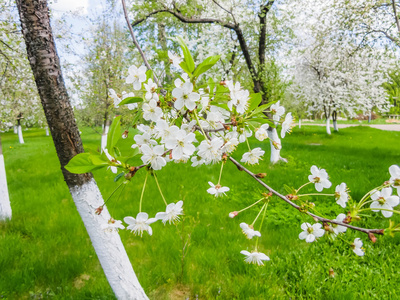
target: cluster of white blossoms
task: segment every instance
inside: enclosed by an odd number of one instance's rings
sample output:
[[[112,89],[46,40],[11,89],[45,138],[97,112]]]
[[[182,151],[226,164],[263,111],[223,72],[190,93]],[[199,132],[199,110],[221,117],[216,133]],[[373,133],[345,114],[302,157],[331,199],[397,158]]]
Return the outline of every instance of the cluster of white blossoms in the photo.
[[[209,182],[208,193],[216,197],[226,196],[231,188],[221,185],[221,177],[224,165],[229,157],[240,168],[244,168],[231,157],[239,144],[246,143],[248,151],[243,154],[240,162],[251,165],[258,164],[266,152],[261,147],[251,148],[249,138],[253,135],[259,142],[270,142],[277,150],[282,149],[276,128],[281,125],[280,137],[284,138],[293,126],[293,118],[290,112],[285,115],[285,109],[279,102],[261,105],[261,96],[252,94],[238,83],[231,80],[216,83],[212,81],[197,88],[194,62],[169,52],[170,61],[176,68],[186,71],[174,81],[174,86],[170,92],[163,93],[144,66],[139,67],[133,66],[129,68],[126,83],[132,85],[134,92],[118,94],[110,89],[109,93],[116,107],[125,104],[130,109],[135,109],[144,122],[136,126],[132,147],[141,155],[142,166],[132,167],[112,156],[115,151],[108,149],[104,150],[112,172],[117,173],[118,169],[122,169],[122,173],[129,180],[141,167],[147,167],[148,171],[144,183],[137,217],[128,216],[124,218],[127,228],[137,235],[142,236],[145,230],[152,236],[151,224],[160,221],[164,224],[178,222],[183,212],[183,201],[167,204],[157,179],[156,172],[166,166],[168,162],[183,163],[190,162],[193,167],[219,163],[221,167],[217,183]],[[326,196],[333,196],[337,204],[344,209],[349,202],[350,212],[340,214],[334,219],[330,220],[311,214],[317,223],[313,224],[306,222],[302,223],[299,238],[311,243],[326,236],[333,239],[346,232],[348,224],[354,219],[360,219],[358,213],[366,203],[371,203],[369,209],[374,212],[381,211],[384,217],[392,217],[393,208],[399,204],[399,197],[391,194],[394,187],[400,195],[400,168],[394,165],[389,168],[390,180],[363,197],[357,205],[350,197],[345,183],[336,186],[334,194],[320,194]],[[240,213],[259,204],[261,208],[251,225],[241,221],[239,226],[248,240],[256,239],[256,246],[252,252],[245,250],[241,251],[248,263],[262,265],[270,259],[267,255],[258,251],[258,240],[261,236],[261,230],[268,206],[273,194],[271,188],[263,197],[246,208],[229,214],[229,218],[235,218]],[[299,194],[300,189],[308,185],[313,185],[318,192],[331,188],[332,184],[326,171],[312,165],[308,179],[309,181],[285,197],[274,192],[301,212],[308,214],[316,205],[305,198],[319,194]],[[159,212],[152,218],[141,210],[144,191],[149,173],[153,173],[157,185],[166,207],[165,211]],[[104,230],[111,231],[125,228],[121,221],[112,219],[103,226]],[[365,253],[360,239],[356,238],[351,246],[355,254],[361,256]],[[261,215],[261,225],[255,231],[254,226]],[[264,173],[251,175],[258,178],[265,177]],[[301,201],[298,207],[290,201]]]

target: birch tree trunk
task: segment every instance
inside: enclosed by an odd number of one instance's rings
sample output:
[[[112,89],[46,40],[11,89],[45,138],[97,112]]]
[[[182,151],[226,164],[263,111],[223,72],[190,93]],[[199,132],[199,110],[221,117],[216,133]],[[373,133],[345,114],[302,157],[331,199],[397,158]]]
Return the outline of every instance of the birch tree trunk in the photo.
[[[7,184],[5,166],[4,159],[2,151],[1,136],[0,137],[0,221],[5,221],[3,220],[11,219],[12,215],[12,212],[9,197],[8,188]]]
[[[300,117],[298,123],[299,124],[299,128],[301,128],[302,123],[302,119]]]
[[[81,174],[71,174],[64,167],[74,155],[83,152],[83,147],[63,79],[59,60],[56,50],[50,24],[47,4],[47,0],[16,0],[29,60],[50,130],[60,162],[63,175],[86,228],[105,274],[115,294],[118,299],[148,299],[137,279],[117,231],[105,231],[101,228],[102,224],[106,224],[110,216],[105,206],[100,216],[95,214],[95,209],[104,203],[103,199],[91,173]]]

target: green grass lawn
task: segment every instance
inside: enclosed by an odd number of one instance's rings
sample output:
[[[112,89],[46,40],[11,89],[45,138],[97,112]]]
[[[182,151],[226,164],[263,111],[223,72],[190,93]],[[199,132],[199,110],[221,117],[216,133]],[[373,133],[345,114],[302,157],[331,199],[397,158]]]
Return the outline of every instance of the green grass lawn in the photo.
[[[193,168],[189,165],[171,164],[157,173],[161,187],[169,203],[184,200],[184,219],[177,226],[159,223],[152,224],[153,235],[140,238],[125,230],[120,232],[135,271],[143,287],[151,299],[276,299],[397,299],[397,287],[400,283],[400,239],[383,236],[373,245],[366,236],[356,232],[350,232],[332,243],[325,239],[311,244],[299,240],[300,224],[305,221],[313,222],[276,198],[271,200],[258,249],[272,259],[262,267],[245,264],[240,250],[253,250],[255,241],[246,239],[239,227],[240,222],[251,223],[258,211],[254,208],[230,220],[228,212],[243,208],[260,198],[261,187],[229,162],[224,168],[221,184],[232,188],[225,197],[215,198],[207,193],[208,181],[218,182],[219,165]],[[25,132],[25,145],[19,145],[17,136],[12,133],[1,134],[13,215],[12,222],[0,223],[0,298],[11,299],[115,299],[106,280],[62,176],[51,138],[45,136],[44,130],[30,130]],[[265,160],[250,169],[256,173],[267,172],[265,182],[285,194],[284,183],[296,187],[306,182],[310,167],[314,164],[327,170],[334,187],[342,182],[346,182],[353,198],[359,199],[365,192],[389,179],[388,166],[400,163],[400,132],[387,132],[365,127],[346,128],[327,137],[324,127],[302,126],[284,139],[282,154],[290,162],[271,166],[268,162],[268,144],[252,140],[253,147],[261,146],[267,150]],[[117,219],[138,214],[139,199],[145,173],[143,168],[122,192],[121,196],[112,198],[107,204],[111,214]],[[165,208],[153,178],[149,178],[142,209],[152,216]],[[93,173],[105,199],[117,186],[110,171],[101,170]],[[321,197],[313,199],[319,209],[332,218],[344,211],[330,198]],[[82,137],[86,148],[98,149],[101,137],[88,128],[83,130]],[[364,257],[356,256],[345,241],[352,242],[356,236],[362,238],[366,253]],[[372,219],[359,222],[360,226],[387,227],[388,221],[376,213]],[[246,148],[242,144],[234,156],[239,159]],[[328,276],[331,268],[336,272],[334,277]],[[126,139],[122,149],[130,147]]]

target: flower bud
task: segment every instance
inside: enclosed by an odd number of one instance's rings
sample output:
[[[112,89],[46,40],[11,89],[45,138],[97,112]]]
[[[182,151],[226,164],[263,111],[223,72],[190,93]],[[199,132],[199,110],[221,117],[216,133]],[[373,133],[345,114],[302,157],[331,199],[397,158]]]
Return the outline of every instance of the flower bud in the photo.
[[[95,211],[95,214],[100,215],[103,209],[103,206],[98,207]]]
[[[371,232],[369,232],[368,235],[369,239],[373,242],[371,243],[375,243],[377,239],[375,235]]]
[[[222,80],[221,82],[220,80],[220,85],[226,86],[224,85],[226,85],[226,81]]]
[[[238,212],[236,211],[231,212],[229,213],[229,217],[232,218],[236,217],[238,214]]]
[[[332,267],[331,269],[330,267],[329,271],[329,275],[332,279],[333,278],[335,277],[335,273]]]
[[[128,135],[129,131],[127,130],[125,130],[122,135],[122,138],[125,139],[129,136]]]
[[[265,178],[267,174],[265,173],[259,173],[254,175],[258,178]]]

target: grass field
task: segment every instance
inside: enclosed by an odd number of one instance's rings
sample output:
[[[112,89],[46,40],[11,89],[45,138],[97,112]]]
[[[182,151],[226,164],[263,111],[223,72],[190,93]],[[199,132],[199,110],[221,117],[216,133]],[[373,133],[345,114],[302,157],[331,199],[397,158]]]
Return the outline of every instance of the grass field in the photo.
[[[172,164],[158,172],[159,181],[168,202],[184,201],[185,218],[176,226],[153,223],[153,236],[143,235],[142,239],[126,231],[119,231],[133,266],[143,287],[151,299],[277,299],[398,299],[397,287],[400,283],[400,238],[380,237],[374,245],[362,233],[348,232],[342,239],[351,242],[357,237],[363,238],[366,256],[357,257],[345,242],[338,239],[334,242],[324,240],[310,244],[299,240],[300,225],[304,220],[314,223],[275,198],[270,202],[259,248],[272,259],[262,267],[245,264],[240,250],[252,251],[255,242],[247,240],[239,228],[239,222],[251,223],[258,211],[254,209],[233,219],[228,218],[228,212],[241,209],[260,198],[261,188],[230,163],[225,166],[221,184],[231,187],[226,197],[215,198],[207,193],[208,181],[218,182],[219,165],[192,168],[188,165]],[[17,136],[11,133],[1,134],[13,215],[12,222],[0,223],[0,299],[115,299],[106,280],[61,174],[51,138],[45,136],[44,130],[30,130],[25,132],[25,145],[18,144]],[[290,160],[287,164],[269,165],[268,158],[250,170],[268,173],[264,181],[285,194],[283,183],[296,187],[306,182],[310,167],[314,164],[327,170],[334,187],[342,182],[346,182],[353,198],[359,198],[366,192],[389,178],[388,167],[393,164],[400,164],[399,140],[400,132],[387,132],[365,127],[346,128],[327,137],[324,127],[304,126],[283,140],[282,155]],[[109,210],[117,220],[128,215],[136,216],[145,172],[139,172],[119,197],[113,198],[108,203]],[[154,181],[151,177],[145,193],[143,208],[151,216],[164,208]],[[96,171],[94,175],[105,199],[117,186],[110,171]],[[321,197],[313,200],[321,210],[333,217],[343,211],[333,200]],[[100,137],[88,128],[82,134],[85,147],[95,149],[99,147]],[[388,221],[377,214],[369,220],[359,222],[362,226],[387,227]],[[253,140],[252,145],[269,149],[264,143]],[[245,148],[241,146],[234,156],[239,159]],[[331,268],[336,272],[334,277],[328,276]]]

